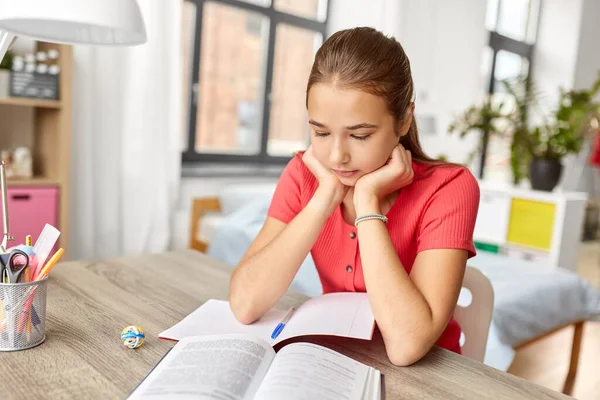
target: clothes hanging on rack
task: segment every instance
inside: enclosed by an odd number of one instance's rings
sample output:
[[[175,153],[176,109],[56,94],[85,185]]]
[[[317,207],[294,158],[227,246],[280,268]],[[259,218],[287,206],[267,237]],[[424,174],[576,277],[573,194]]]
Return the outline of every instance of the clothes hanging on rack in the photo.
[[[597,168],[600,168],[600,130],[596,135],[594,139],[593,147],[589,161],[589,163],[593,166]]]

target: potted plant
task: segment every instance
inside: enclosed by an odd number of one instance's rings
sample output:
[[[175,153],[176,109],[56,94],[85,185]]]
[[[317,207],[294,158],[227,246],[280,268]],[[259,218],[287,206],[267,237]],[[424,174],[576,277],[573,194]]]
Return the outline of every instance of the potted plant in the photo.
[[[12,53],[9,51],[7,51],[4,57],[0,62],[0,98],[9,96],[10,74],[12,62]]]
[[[530,181],[533,189],[550,191],[554,189],[560,178],[563,169],[562,160],[565,156],[571,153],[576,154],[580,152],[586,138],[597,130],[597,126],[600,110],[600,104],[594,98],[600,90],[600,73],[598,78],[591,88],[580,90],[560,90],[558,106],[551,114],[548,122],[536,127],[529,135],[524,136],[520,139],[530,155],[529,168]]]
[[[592,130],[592,123],[598,119],[600,104],[593,99],[600,90],[600,73],[599,78],[590,89],[565,91],[561,89],[558,106],[548,115],[544,115],[537,101],[541,94],[535,90],[532,79],[520,77],[512,81],[502,81],[503,85],[510,101],[500,102],[495,106],[493,100],[494,96],[490,95],[481,106],[473,106],[457,117],[449,127],[449,133],[458,132],[462,137],[475,128],[488,133],[488,137],[495,135],[510,137],[511,149],[510,159],[514,185],[519,183],[528,175],[533,189],[551,191],[559,181],[562,171],[562,159],[570,153],[578,153],[581,149],[586,136]],[[532,124],[530,119],[533,109],[543,122],[537,125]]]

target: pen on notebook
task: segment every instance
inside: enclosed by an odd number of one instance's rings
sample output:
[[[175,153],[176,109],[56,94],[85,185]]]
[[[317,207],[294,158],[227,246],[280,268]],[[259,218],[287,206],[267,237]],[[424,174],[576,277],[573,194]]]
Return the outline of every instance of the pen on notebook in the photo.
[[[271,336],[271,339],[276,339],[284,328],[290,319],[293,313],[294,309],[293,307],[290,307],[282,321],[277,325],[273,332]]]

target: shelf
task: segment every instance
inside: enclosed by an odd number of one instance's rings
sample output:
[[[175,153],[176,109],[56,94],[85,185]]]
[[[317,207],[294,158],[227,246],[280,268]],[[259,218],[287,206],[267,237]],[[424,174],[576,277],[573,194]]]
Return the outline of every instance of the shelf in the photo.
[[[30,179],[26,179],[8,178],[7,183],[9,187],[12,186],[60,186],[58,180],[44,177],[34,177]]]
[[[58,100],[47,100],[31,98],[9,97],[0,98],[0,105],[11,105],[18,106],[33,107],[53,109],[61,109],[61,102]]]

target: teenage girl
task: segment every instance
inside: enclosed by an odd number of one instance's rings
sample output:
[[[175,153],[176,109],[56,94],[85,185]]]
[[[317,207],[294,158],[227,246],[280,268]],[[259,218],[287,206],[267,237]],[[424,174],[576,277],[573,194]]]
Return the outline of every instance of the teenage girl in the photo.
[[[311,144],[305,152],[295,155],[283,171],[273,197],[265,224],[233,273],[230,284],[230,305],[237,319],[246,324],[254,322],[275,305],[289,287],[304,259],[311,252],[325,293],[346,291],[367,293],[375,319],[384,341],[387,354],[393,364],[403,366],[414,363],[427,353],[434,344],[459,353],[460,328],[453,316],[468,259],[474,256],[473,232],[479,204],[479,186],[472,174],[464,167],[435,160],[426,155],[420,145],[414,115],[414,90],[409,61],[400,43],[371,28],[355,28],[334,33],[317,52],[307,85],[306,101],[311,132]]]

